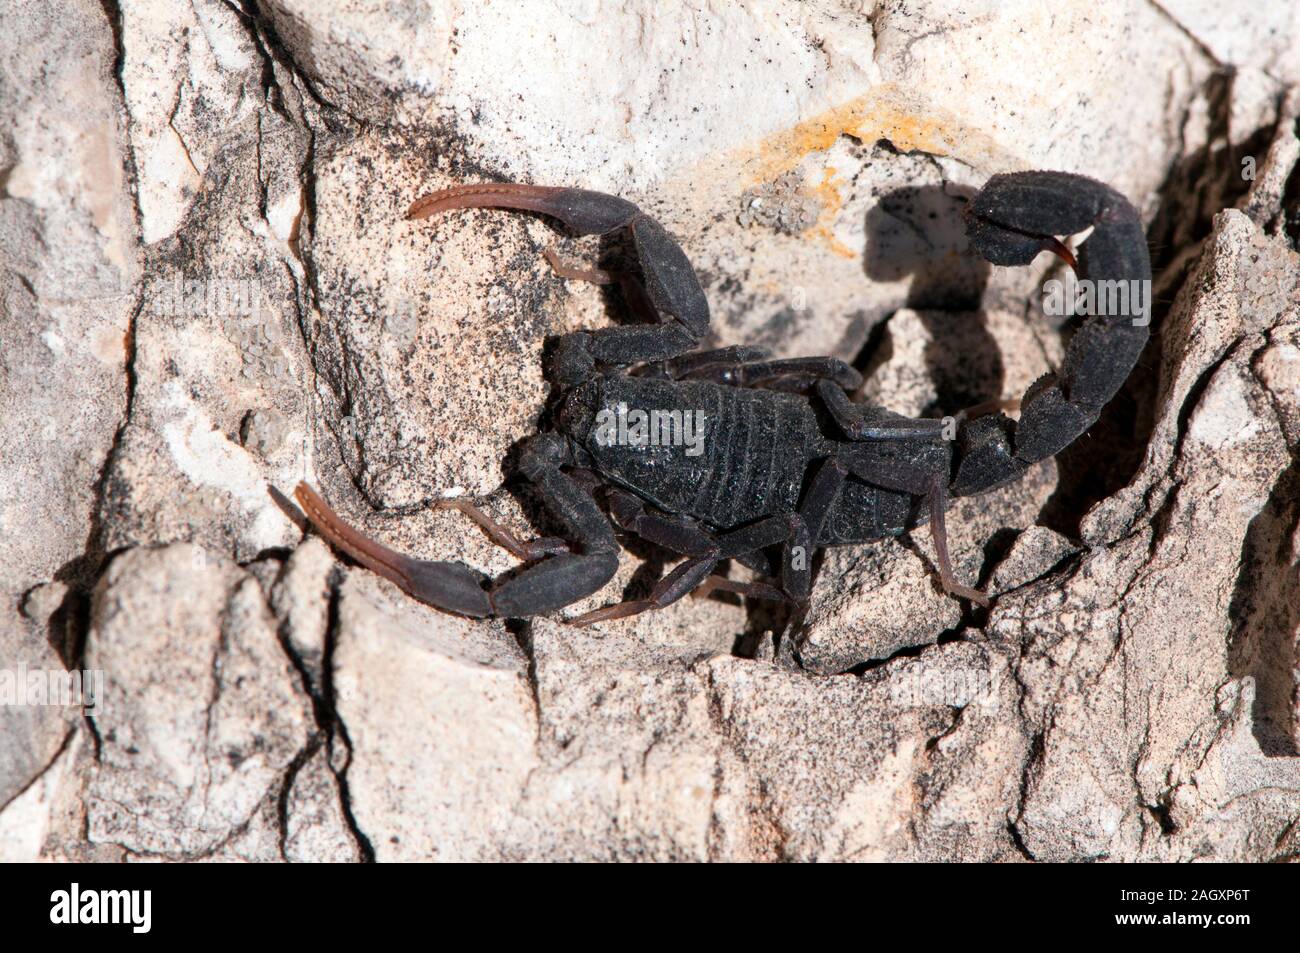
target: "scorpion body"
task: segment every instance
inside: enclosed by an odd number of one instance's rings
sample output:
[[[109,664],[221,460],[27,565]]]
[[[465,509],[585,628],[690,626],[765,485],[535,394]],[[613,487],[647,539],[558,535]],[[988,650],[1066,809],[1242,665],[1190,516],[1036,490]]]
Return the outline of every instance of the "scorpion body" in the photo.
[[[553,217],[580,235],[627,231],[635,246],[640,276],[554,266],[563,277],[620,284],[645,323],[567,334],[558,340],[547,375],[559,391],[554,427],[524,442],[518,468],[566,530],[565,539],[519,540],[469,503],[455,504],[516,555],[534,564],[496,583],[461,563],[417,560],[395,552],[349,527],[306,483],[295,494],[316,528],[339,548],[425,603],[469,616],[525,617],[555,611],[604,587],[618,568],[616,527],[686,557],[641,600],[617,603],[569,620],[582,625],[666,606],[703,584],[756,597],[805,602],[810,592],[812,552],[823,547],[864,543],[930,523],[941,582],[948,593],[988,604],[983,594],[954,580],[947,551],[944,512],[953,497],[975,495],[1008,484],[1085,433],[1126,380],[1148,339],[1147,313],[1092,314],[1074,332],[1060,370],[1038,379],[1022,397],[1018,422],[1000,412],[942,420],[909,418],[850,400],[862,377],[841,361],[827,356],[771,360],[759,349],[741,346],[698,351],[710,325],[707,301],[684,251],[659,224],[624,199],[585,190],[504,184],[456,186],[414,203],[408,217],[421,218],[455,208],[490,207],[526,210]],[[964,209],[968,236],[975,251],[995,265],[1027,265],[1041,251],[1055,252],[1073,267],[1082,281],[1150,283],[1149,258],[1138,213],[1116,190],[1084,176],[1042,171],[995,175]],[[696,413],[703,438],[693,445],[608,438],[607,422],[630,408],[661,422]],[[764,577],[748,584],[712,575],[719,562],[735,559]],[[1058,238],[1091,229],[1078,260]],[[593,497],[593,486],[604,486],[608,517]]]
[[[560,423],[606,480],[634,494],[664,512],[687,516],[716,530],[732,530],[761,519],[796,512],[809,468],[820,459],[861,451],[839,438],[824,413],[818,414],[817,398],[764,388],[740,388],[710,381],[649,379],[621,376],[603,376],[569,395]],[[848,478],[813,543],[817,547],[864,542],[901,533],[915,524],[909,517],[913,508],[911,495]],[[691,408],[703,418],[708,433],[697,458],[685,457],[677,446],[640,447],[623,443],[603,444],[596,436],[592,421],[602,412],[614,417],[619,407],[644,408],[652,418]]]

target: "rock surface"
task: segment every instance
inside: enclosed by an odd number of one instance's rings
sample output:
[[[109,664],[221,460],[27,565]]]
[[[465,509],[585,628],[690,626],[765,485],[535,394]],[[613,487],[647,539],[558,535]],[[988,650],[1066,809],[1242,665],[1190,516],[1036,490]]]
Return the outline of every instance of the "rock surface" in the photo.
[[[0,8],[0,248],[0,674],[92,672],[93,708],[24,697],[0,704],[0,859],[109,860],[1279,860],[1300,857],[1300,144],[1300,14],[1288,4],[1009,2],[594,0],[558,9],[427,0],[378,5],[351,0],[105,4],[73,0],[54,11]],[[405,551],[503,573],[516,562],[437,498],[469,494],[493,517],[528,534],[536,513],[503,484],[503,462],[544,408],[543,338],[610,322],[618,299],[553,274],[541,252],[587,261],[600,253],[531,217],[476,211],[410,223],[403,211],[425,191],[486,178],[577,185],[625,194],[673,230],[698,268],[714,313],[711,344],[761,344],[781,355],[833,353],[868,372],[862,398],[908,414],[943,415],[982,401],[1014,398],[1062,357],[1060,329],[1041,313],[1040,285],[1057,266],[992,270],[969,255],[958,214],[966,197],[995,171],[1065,168],[1113,183],[1142,211],[1156,255],[1157,333],[1131,380],[1090,434],[1010,488],[956,503],[948,518],[955,569],[997,597],[986,611],[941,595],[928,533],[827,554],[802,620],[721,595],[582,630],[562,619],[645,590],[662,567],[655,552],[627,553],[612,584],[552,619],[480,623],[434,612],[332,554],[282,496],[306,478],[357,526]]]

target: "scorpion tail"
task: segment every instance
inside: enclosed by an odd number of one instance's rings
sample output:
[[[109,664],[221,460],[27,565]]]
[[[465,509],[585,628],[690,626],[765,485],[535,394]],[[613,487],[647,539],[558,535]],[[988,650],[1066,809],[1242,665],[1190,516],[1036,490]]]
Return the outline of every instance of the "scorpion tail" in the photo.
[[[1058,453],[1088,429],[1124,383],[1138,359],[1149,335],[1151,269],[1145,237],[1137,211],[1119,192],[1090,178],[1061,172],[1037,171],[993,176],[966,208],[967,234],[976,251],[998,266],[1027,264],[1042,250],[1057,252],[1074,266],[1081,282],[1092,283],[1092,301],[1097,305],[1074,334],[1060,370],[1038,379],[1023,396],[1018,424],[1001,414],[976,418],[963,425],[959,438],[959,464],[951,493],[958,496],[980,493],[1017,479],[1030,465]],[[1055,236],[1074,233],[1093,228],[1076,263]]]

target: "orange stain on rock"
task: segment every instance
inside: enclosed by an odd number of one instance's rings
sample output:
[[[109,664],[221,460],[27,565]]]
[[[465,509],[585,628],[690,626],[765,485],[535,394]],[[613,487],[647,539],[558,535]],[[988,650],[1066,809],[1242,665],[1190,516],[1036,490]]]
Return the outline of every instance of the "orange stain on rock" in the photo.
[[[986,136],[962,126],[959,120],[939,112],[924,111],[924,107],[892,84],[884,84],[865,94],[762,139],[741,164],[752,184],[770,182],[795,168],[809,154],[827,150],[844,134],[869,144],[885,138],[901,151],[919,151],[934,155],[956,155],[969,160],[996,156],[999,151]],[[823,206],[816,225],[804,234],[824,243],[837,255],[853,259],[858,254],[834,237],[832,226],[844,203],[835,169],[828,166],[821,182],[811,189]]]
[[[857,253],[835,237],[831,227],[844,203],[839,186],[844,182],[837,174],[837,168],[828,165],[823,172],[822,181],[812,189],[822,207],[817,224],[809,231],[812,236],[825,242],[832,252],[842,257],[853,259],[857,257]]]
[[[915,102],[902,95],[894,84],[885,84],[789,128],[770,135],[760,142],[749,166],[756,182],[770,181],[795,167],[805,155],[830,148],[842,134],[867,142],[887,139],[901,151],[921,151],[936,155],[947,155],[959,151],[959,136],[966,134],[945,116],[919,113]]]

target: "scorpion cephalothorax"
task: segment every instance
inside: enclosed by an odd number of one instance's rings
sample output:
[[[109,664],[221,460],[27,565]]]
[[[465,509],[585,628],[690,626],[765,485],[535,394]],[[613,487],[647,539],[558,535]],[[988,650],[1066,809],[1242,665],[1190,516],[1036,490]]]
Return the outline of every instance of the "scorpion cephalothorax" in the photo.
[[[896,535],[929,520],[944,590],[986,604],[984,594],[955,582],[947,551],[944,513],[950,498],[981,493],[1017,479],[1033,464],[1059,452],[1091,426],[1134,367],[1149,333],[1145,311],[1092,314],[1074,332],[1060,370],[1036,380],[1020,401],[1018,421],[1000,412],[942,420],[909,418],[853,402],[848,395],[863,383],[856,370],[830,356],[772,360],[760,349],[742,346],[695,351],[709,329],[709,307],[694,270],[677,242],[657,222],[623,199],[587,190],[488,183],[440,190],[414,203],[408,217],[421,218],[456,208],[487,207],[528,210],[556,218],[579,235],[630,233],[640,275],[565,267],[546,254],[561,276],[603,283],[619,280],[631,305],[647,322],[568,334],[558,340],[547,375],[559,390],[554,429],[525,441],[518,468],[565,530],[566,539],[520,540],[466,501],[454,503],[518,558],[536,563],[496,583],[462,563],[412,559],[361,535],[337,516],[311,487],[300,483],[295,495],[312,523],[334,545],[424,603],[469,616],[525,617],[558,610],[603,588],[618,568],[617,527],[686,557],[642,600],[617,603],[570,620],[581,625],[665,606],[703,584],[761,598],[807,600],[814,550]],[[974,249],[995,265],[1028,264],[1042,250],[1057,253],[1087,282],[1150,282],[1150,262],[1138,214],[1122,195],[1098,181],[1067,173],[1038,171],[995,175],[965,208],[967,232]],[[712,575],[719,562],[735,559],[770,580],[744,583]],[[1057,239],[1092,228],[1078,259]],[[671,428],[689,424],[703,440],[674,441]],[[605,487],[608,517],[592,494],[597,485]]]

